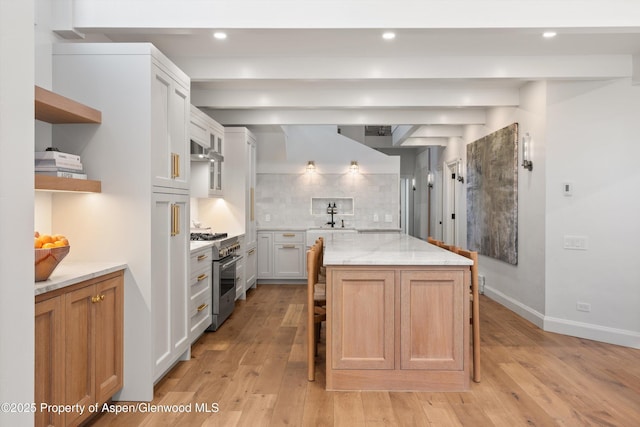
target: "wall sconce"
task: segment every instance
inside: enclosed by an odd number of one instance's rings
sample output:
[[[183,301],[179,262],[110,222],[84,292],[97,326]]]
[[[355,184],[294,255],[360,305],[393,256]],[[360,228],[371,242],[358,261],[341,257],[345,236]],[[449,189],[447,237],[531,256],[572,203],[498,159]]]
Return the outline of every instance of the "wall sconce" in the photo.
[[[357,161],[351,161],[350,167],[349,169],[350,173],[354,174],[359,172],[359,166]]]
[[[427,174],[427,180],[428,188],[433,188],[434,179],[434,175],[430,170]]]
[[[464,179],[462,175],[462,160],[460,160],[457,165],[457,179],[459,182],[464,183]]]
[[[316,167],[314,161],[308,161],[306,168],[307,173],[313,173],[316,171]]]
[[[522,157],[523,161],[522,164],[523,168],[528,169],[526,170],[532,171],[533,165],[531,158],[531,138],[528,132],[522,137]]]

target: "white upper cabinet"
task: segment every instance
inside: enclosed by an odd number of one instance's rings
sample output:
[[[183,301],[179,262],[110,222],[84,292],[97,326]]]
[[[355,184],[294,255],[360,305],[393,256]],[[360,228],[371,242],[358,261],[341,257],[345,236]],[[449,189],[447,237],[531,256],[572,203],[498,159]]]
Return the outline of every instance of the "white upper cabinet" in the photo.
[[[206,149],[210,149],[209,127],[204,113],[191,104],[190,112],[189,137],[191,141],[196,143]]]
[[[196,107],[191,104],[190,115],[189,136],[191,143],[191,184],[190,193],[192,197],[202,198],[215,197],[223,197],[223,177],[222,170],[224,162],[224,127]],[[201,152],[203,157],[199,156]]]
[[[190,154],[188,142],[188,126],[190,113],[189,90],[154,63],[152,70],[153,75],[151,96],[152,114],[152,138],[151,163],[154,186],[183,189],[189,189]]]

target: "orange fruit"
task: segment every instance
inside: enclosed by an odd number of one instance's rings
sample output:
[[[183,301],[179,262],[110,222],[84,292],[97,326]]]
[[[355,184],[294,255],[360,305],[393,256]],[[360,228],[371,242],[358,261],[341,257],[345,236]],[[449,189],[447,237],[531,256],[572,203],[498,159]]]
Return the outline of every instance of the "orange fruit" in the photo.
[[[48,243],[44,243],[42,246],[43,249],[48,249],[53,248],[56,246],[53,243],[49,242]]]
[[[54,242],[58,240],[61,240],[65,238],[65,236],[60,234],[56,234],[52,236],[52,237],[54,241]]]
[[[34,239],[34,248],[41,248],[42,246],[42,244],[37,237],[35,238]]]
[[[68,239],[67,239],[63,237],[59,242],[62,242],[62,246],[68,246],[69,244],[69,243]]]
[[[61,247],[66,246],[64,242],[61,240],[56,240],[53,244],[54,247]]]
[[[39,238],[43,245],[47,243],[53,243],[54,241],[53,237],[51,235],[45,234],[46,235],[41,235]]]

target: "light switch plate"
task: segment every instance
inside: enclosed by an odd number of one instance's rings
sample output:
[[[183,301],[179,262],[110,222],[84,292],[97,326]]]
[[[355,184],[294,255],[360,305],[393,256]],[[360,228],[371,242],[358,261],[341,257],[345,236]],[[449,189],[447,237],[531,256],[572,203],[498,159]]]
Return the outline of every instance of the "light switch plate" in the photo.
[[[562,184],[563,191],[563,195],[567,197],[572,196],[573,194],[573,184],[569,182],[566,182]]]
[[[588,250],[588,237],[584,236],[564,235],[564,249],[575,250]]]

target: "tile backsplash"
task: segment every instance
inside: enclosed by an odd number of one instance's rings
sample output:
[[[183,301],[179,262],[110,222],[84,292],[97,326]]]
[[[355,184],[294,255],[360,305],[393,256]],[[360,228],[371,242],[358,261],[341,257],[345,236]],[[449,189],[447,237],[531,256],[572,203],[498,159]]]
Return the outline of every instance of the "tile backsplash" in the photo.
[[[332,217],[326,213],[326,202],[333,201],[343,206],[343,212],[339,210],[334,216],[335,226],[339,228],[343,219],[345,227],[353,227],[361,229],[381,228],[399,228],[399,176],[395,174],[257,174],[255,201],[257,228],[278,227],[317,227],[325,225]],[[319,203],[323,203],[324,210],[318,209]]]

